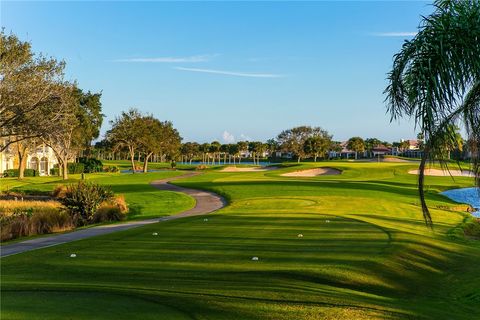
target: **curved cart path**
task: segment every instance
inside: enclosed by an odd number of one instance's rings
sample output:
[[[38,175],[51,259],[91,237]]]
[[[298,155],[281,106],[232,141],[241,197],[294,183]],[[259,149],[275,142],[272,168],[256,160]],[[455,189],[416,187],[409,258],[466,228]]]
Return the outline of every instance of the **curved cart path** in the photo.
[[[3,257],[28,251],[43,248],[97,236],[130,229],[154,223],[192,216],[207,214],[217,210],[225,206],[227,201],[215,193],[176,186],[168,183],[173,180],[194,176],[200,174],[196,172],[192,172],[183,175],[154,181],[150,184],[157,189],[184,193],[193,197],[196,201],[195,207],[175,215],[158,218],[128,222],[124,223],[99,226],[67,233],[42,237],[11,244],[2,245],[0,248],[0,257]]]

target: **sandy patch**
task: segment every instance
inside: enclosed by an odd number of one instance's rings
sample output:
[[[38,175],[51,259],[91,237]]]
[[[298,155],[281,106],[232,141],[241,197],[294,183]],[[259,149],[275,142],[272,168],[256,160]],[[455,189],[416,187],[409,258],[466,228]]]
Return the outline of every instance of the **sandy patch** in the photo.
[[[282,176],[293,177],[312,177],[324,175],[337,175],[341,174],[341,171],[333,168],[323,167],[324,168],[319,168],[303,170],[291,172],[283,174],[282,175]]]
[[[253,172],[268,171],[278,169],[277,167],[239,167],[229,166],[224,168],[220,171],[225,172]]]
[[[392,158],[389,157],[385,158],[380,158],[380,162],[388,162],[403,163],[414,162],[418,162],[418,160],[410,160],[397,158],[391,157]],[[372,159],[372,161],[376,161],[378,160]]]
[[[473,177],[474,175],[472,171],[466,170],[452,170],[446,171],[438,169],[425,169],[425,175],[430,176],[445,176],[443,177],[454,176]],[[419,170],[411,170],[407,173],[417,175],[419,174]]]

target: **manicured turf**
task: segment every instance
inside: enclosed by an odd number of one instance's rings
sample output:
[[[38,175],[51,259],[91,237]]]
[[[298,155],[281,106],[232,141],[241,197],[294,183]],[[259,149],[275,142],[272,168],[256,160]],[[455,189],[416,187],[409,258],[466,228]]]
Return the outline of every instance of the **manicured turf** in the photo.
[[[181,219],[4,258],[1,262],[2,317],[10,319],[324,319],[479,319],[480,285],[480,246],[478,242],[461,238],[458,226],[466,217],[465,213],[449,209],[462,207],[436,194],[447,188],[472,185],[472,178],[427,177],[428,197],[435,225],[433,233],[424,227],[415,187],[416,177],[407,173],[413,164],[332,162],[324,164],[344,171],[342,175],[307,178],[281,177],[280,173],[299,169],[294,167],[269,172],[227,173],[215,171],[177,182],[183,186],[213,190],[227,197],[231,205],[207,218],[197,217]],[[252,256],[259,256],[259,261],[251,261]],[[78,258],[68,258],[74,251]]]
[[[97,174],[87,174],[86,179],[103,185],[110,186],[115,193],[124,195],[130,210],[128,219],[145,219],[174,214],[192,208],[195,204],[194,199],[188,196],[179,193],[158,190],[149,185],[150,181],[181,175],[185,172],[177,171],[163,171],[144,174],[107,174],[103,173]],[[74,183],[80,180],[80,175],[71,175],[69,180],[66,182],[57,177],[30,177],[20,181],[13,178],[4,178],[0,180],[1,190],[7,190],[20,191],[28,193],[41,193],[50,192],[56,185]]]

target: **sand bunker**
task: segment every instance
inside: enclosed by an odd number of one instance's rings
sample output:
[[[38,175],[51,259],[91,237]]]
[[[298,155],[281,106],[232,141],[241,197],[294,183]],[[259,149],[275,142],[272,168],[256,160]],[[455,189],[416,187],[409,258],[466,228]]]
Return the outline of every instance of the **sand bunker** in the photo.
[[[443,177],[454,176],[473,177],[474,175],[472,171],[466,170],[452,170],[446,171],[448,170],[432,169],[425,169],[425,175],[430,176],[445,176]],[[417,175],[419,174],[419,170],[412,170],[407,173]]]
[[[293,177],[312,177],[324,175],[337,175],[341,174],[341,171],[337,169],[325,167],[321,168],[319,168],[304,170],[291,172],[283,174],[282,175],[282,176]]]
[[[398,158],[392,157],[388,157],[384,158],[380,158],[380,162],[387,162],[402,163],[417,162],[420,160],[410,160]],[[372,162],[378,161],[379,160],[373,159],[372,158]]]
[[[225,172],[256,172],[274,170],[279,168],[275,167],[239,167],[229,166],[224,168],[220,171]]]

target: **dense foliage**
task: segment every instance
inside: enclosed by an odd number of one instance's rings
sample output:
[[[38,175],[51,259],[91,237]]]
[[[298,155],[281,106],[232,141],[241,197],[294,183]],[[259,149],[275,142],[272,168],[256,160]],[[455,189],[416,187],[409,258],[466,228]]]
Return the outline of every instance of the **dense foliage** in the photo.
[[[63,197],[59,198],[61,203],[66,207],[77,225],[82,225],[91,222],[97,210],[103,202],[111,200],[113,197],[113,193],[109,188],[93,183],[80,181],[76,184],[69,185],[64,193]]]
[[[462,147],[463,142],[458,139],[455,127],[460,126],[466,130],[472,161],[472,169],[475,173],[477,185],[480,185],[480,43],[480,2],[473,0],[456,1],[448,0],[435,1],[435,12],[422,20],[418,34],[411,40],[405,42],[400,52],[395,55],[393,68],[389,75],[389,84],[386,90],[388,107],[393,119],[404,117],[413,118],[425,139],[423,157],[420,166],[419,186],[420,198],[426,224],[432,226],[432,220],[425,200],[424,187],[424,170],[427,161],[438,160],[445,164],[445,145]]]

